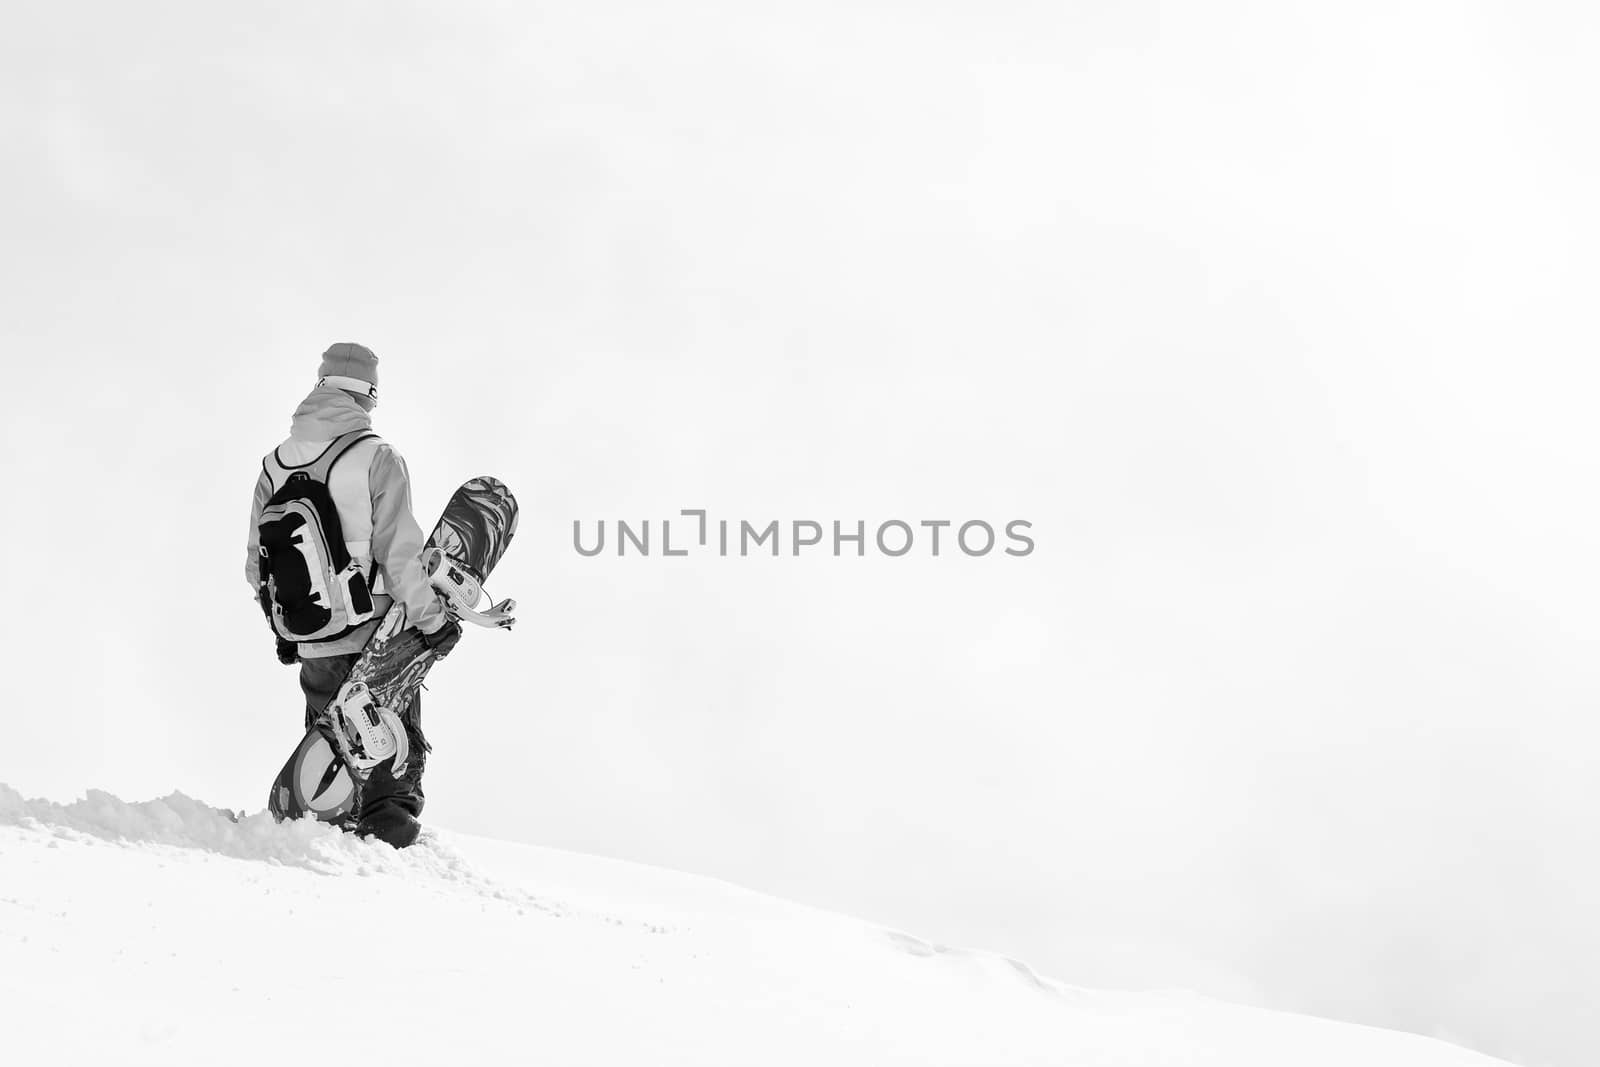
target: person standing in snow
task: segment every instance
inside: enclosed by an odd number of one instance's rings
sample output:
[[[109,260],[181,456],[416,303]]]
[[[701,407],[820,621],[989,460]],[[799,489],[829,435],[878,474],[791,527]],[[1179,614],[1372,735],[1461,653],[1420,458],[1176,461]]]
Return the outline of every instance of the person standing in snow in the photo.
[[[245,576],[276,634],[278,660],[287,665],[299,664],[308,730],[315,715],[328,705],[392,603],[404,603],[409,621],[441,658],[459,641],[461,629],[427,579],[421,560],[425,538],[412,513],[409,476],[401,454],[371,431],[371,413],[377,402],[377,356],[363,345],[334,343],[322,356],[317,385],[295,410],[289,438],[264,457],[252,500]],[[411,754],[398,778],[387,760],[372,770],[352,829],[402,848],[416,841],[424,798],[421,785],[427,746],[420,730],[420,692],[403,717]],[[263,513],[291,480],[308,504],[287,522],[263,521]]]

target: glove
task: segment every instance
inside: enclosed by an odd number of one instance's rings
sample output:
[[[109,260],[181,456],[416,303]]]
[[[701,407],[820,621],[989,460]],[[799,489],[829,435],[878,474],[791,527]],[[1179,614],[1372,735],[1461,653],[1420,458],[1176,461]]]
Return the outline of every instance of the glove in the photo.
[[[276,655],[279,662],[285,665],[292,665],[298,662],[298,648],[296,643],[280,638],[274,626],[273,630],[276,641]],[[270,591],[265,583],[258,588],[257,601],[271,627],[273,618],[273,606]]]
[[[448,655],[460,640],[462,630],[459,622],[453,618],[447,618],[446,622],[436,631],[422,635],[425,645],[434,651],[436,658],[441,659]]]

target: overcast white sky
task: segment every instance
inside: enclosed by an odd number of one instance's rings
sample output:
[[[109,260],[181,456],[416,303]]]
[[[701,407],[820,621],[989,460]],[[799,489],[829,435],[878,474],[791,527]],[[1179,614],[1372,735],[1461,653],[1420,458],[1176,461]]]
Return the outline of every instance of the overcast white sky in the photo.
[[[577,5],[12,4],[0,50],[0,335],[8,397],[0,468],[12,604],[1,616],[0,782],[62,800],[93,786],[135,798],[176,790],[253,811],[299,732],[298,697],[239,575],[251,484],[332,340],[360,340],[383,358],[378,428],[407,456],[425,526],[464,477],[492,471],[521,496],[524,526],[492,587],[526,605],[514,634],[471,633],[427,695],[429,817],[444,826],[695,870],[957,943],[1000,949],[1081,985],[1174,986],[1434,1034],[1528,1063],[1574,1067],[1600,1058],[1596,532],[1596,11],[1581,4],[596,3]],[[659,519],[696,506],[728,519],[1031,519],[1039,549],[1029,558],[580,559],[570,546],[572,520]]]

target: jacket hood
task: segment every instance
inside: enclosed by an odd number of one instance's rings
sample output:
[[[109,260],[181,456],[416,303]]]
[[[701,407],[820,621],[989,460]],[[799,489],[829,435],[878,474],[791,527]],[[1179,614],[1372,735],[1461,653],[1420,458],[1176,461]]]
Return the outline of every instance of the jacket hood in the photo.
[[[294,439],[309,441],[327,441],[351,431],[371,429],[371,416],[356,403],[355,399],[338,387],[331,385],[322,385],[312,390],[298,406],[292,418],[290,436]]]

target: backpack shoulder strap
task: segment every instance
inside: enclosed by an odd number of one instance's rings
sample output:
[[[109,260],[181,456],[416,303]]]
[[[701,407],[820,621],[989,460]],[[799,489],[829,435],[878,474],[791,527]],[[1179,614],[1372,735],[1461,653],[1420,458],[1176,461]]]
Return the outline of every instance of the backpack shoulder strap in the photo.
[[[321,456],[307,469],[313,479],[326,484],[331,476],[333,469],[340,459],[353,447],[363,441],[378,436],[369,430],[355,430],[335,438]]]
[[[269,487],[269,495],[276,494],[284,485],[295,469],[284,464],[278,454],[277,448],[264,457],[261,466],[268,479]]]

